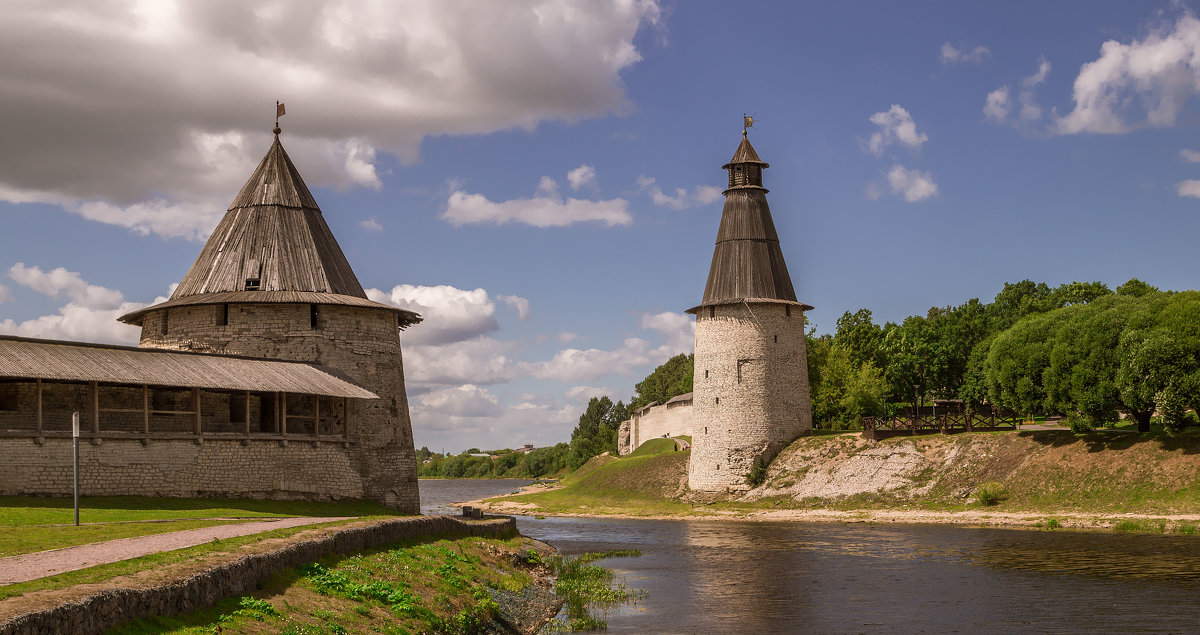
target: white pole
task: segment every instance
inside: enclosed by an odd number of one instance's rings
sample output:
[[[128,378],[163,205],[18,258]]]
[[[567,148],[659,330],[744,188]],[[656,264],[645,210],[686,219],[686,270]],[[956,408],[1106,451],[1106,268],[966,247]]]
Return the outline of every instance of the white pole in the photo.
[[[75,525],[79,527],[79,445],[80,423],[80,413],[76,410],[72,416],[73,459],[74,471],[74,517]]]

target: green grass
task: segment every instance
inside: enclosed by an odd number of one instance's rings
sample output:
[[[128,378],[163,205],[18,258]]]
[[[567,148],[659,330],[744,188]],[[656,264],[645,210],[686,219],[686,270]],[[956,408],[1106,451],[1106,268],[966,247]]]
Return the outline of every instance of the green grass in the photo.
[[[347,557],[330,557],[308,565],[276,574],[258,593],[223,600],[214,607],[177,617],[152,617],[128,623],[110,631],[119,635],[184,634],[224,632],[257,632],[336,635],[363,632],[398,633],[472,633],[484,631],[500,609],[492,595],[492,591],[520,592],[533,582],[529,572],[513,564],[510,556],[531,546],[526,539],[519,537],[507,540],[472,538],[415,540]]]
[[[370,501],[354,501],[331,503],[296,501],[274,501],[123,496],[111,497],[80,497],[80,523],[178,519],[291,516],[354,516],[395,514],[388,508]],[[73,524],[73,499],[67,497],[57,498],[51,497],[9,496],[0,498],[0,526],[15,526],[49,524]]]
[[[657,438],[646,441],[642,444],[629,455],[629,457],[648,456],[671,453],[676,452],[676,443],[674,439],[666,438]]]
[[[145,570],[167,567],[181,563],[189,562],[219,553],[237,551],[239,547],[269,539],[287,537],[313,528],[337,526],[357,522],[357,519],[267,531],[262,533],[219,540],[187,548],[154,554],[132,559],[64,573],[36,580],[4,586],[0,586],[0,600],[40,590],[60,589],[82,584],[100,583],[116,577],[133,574]]]
[[[596,457],[560,481],[562,487],[545,492],[503,497],[497,500],[534,503],[540,506],[538,512],[561,513],[619,513],[642,516],[692,514],[692,505],[669,497],[677,491],[686,474],[689,452],[667,451],[655,454],[652,446],[644,453],[619,459],[612,457]],[[656,441],[663,441],[674,447],[670,439],[659,439],[645,444],[637,449],[642,450]]]
[[[24,497],[0,497],[0,527],[20,527],[19,531],[0,531],[0,557],[130,537],[135,537],[247,521],[257,518],[288,516],[319,517],[381,515],[395,515],[392,510],[376,503],[365,501],[330,503],[287,501],[254,501],[219,499],[191,499],[128,496],[124,497],[81,497],[80,527],[73,525],[73,500],[68,498]],[[246,521],[217,520],[243,517]]]

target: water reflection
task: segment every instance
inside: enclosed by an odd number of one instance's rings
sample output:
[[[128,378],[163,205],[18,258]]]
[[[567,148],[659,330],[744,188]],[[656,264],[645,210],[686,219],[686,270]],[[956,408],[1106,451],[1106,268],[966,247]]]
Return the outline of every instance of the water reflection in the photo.
[[[648,592],[638,606],[616,609],[607,616],[610,631],[670,633],[857,632],[1191,632],[1200,624],[1200,609],[1194,601],[1200,591],[1200,539],[1187,537],[1032,531],[905,525],[826,524],[519,518],[522,533],[545,540],[568,553],[626,548],[642,548],[644,557],[608,562],[630,584]]]
[[[512,493],[536,481],[528,479],[422,479],[418,481],[422,515],[456,515],[461,513],[461,508],[452,504],[455,503]]]

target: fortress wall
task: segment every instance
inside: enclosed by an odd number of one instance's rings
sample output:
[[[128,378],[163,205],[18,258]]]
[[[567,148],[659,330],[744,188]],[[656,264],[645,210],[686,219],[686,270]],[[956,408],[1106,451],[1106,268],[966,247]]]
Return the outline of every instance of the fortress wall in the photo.
[[[664,437],[689,436],[693,434],[693,414],[692,401],[681,401],[673,403],[654,406],[641,415],[636,415],[631,419],[630,448],[631,452],[642,444],[651,439]]]
[[[319,305],[316,329],[312,327],[309,304],[229,304],[227,325],[219,325],[220,305],[187,306],[154,311],[144,317],[141,347],[226,353],[321,364],[336,369],[381,397],[375,400],[351,400],[349,435],[358,442],[346,452],[362,486],[362,495],[407,513],[419,512],[419,499],[408,404],[404,386],[402,354],[396,315],[383,309],[335,305]],[[356,488],[349,483],[329,491],[341,492]],[[163,318],[169,310],[164,334]]]
[[[290,440],[285,448],[277,441],[252,441],[245,445],[233,439],[205,439],[201,445],[192,440],[155,440],[144,446],[138,439],[107,439],[97,446],[80,440],[80,472],[81,494],[90,496],[111,495],[260,498],[296,500],[329,500],[362,498],[366,495],[363,480],[350,459],[351,454],[338,443]],[[0,456],[7,457],[0,465],[0,495],[71,495],[73,490],[72,469],[72,441],[68,438],[47,438],[40,447],[31,439],[4,438],[0,440]]]
[[[787,444],[811,428],[811,419],[803,313],[794,307],[767,303],[744,303],[710,307],[703,307],[697,315],[693,403],[694,417],[693,444],[689,472],[689,488],[698,491],[747,490],[746,477],[756,462],[768,463]]]
[[[632,420],[626,420],[619,425],[618,432],[618,456],[625,456],[632,452],[630,432],[632,424]]]

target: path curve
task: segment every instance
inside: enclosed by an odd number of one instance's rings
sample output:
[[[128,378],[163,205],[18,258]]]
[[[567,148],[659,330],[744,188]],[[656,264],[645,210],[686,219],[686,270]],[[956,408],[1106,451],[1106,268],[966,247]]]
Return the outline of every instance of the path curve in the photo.
[[[8,557],[0,559],[0,586],[33,580],[70,571],[198,545],[216,540],[259,533],[272,530],[352,519],[353,517],[298,517],[209,527],[114,540]]]

